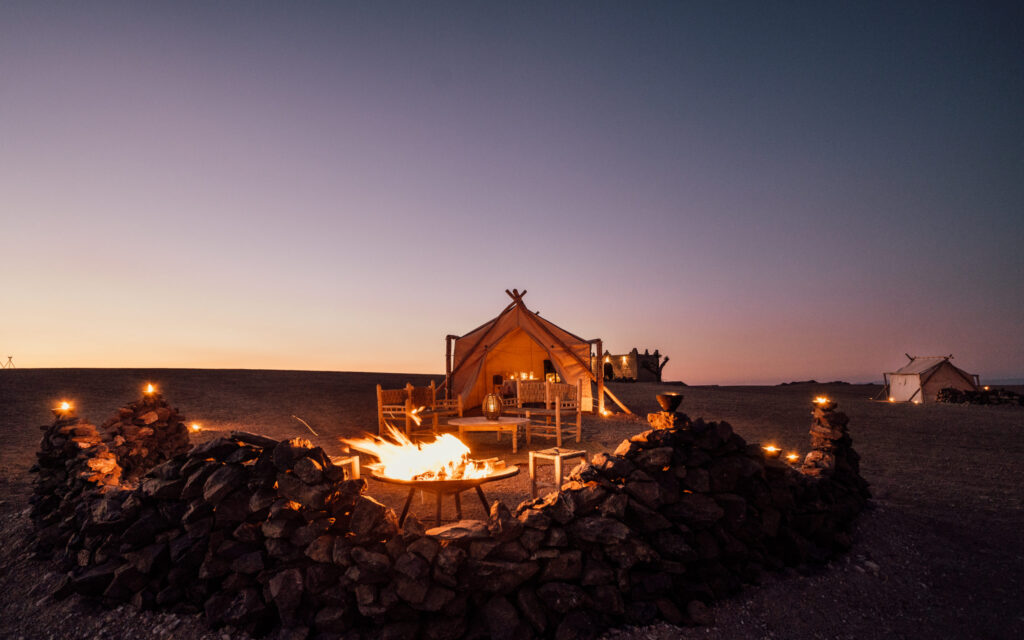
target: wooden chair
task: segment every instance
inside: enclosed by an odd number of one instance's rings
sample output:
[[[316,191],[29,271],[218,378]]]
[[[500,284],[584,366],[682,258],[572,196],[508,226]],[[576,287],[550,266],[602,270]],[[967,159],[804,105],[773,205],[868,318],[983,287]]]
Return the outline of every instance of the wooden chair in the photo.
[[[461,396],[457,396],[453,399],[439,398],[440,390],[432,380],[430,385],[425,387],[415,387],[410,384],[406,387],[413,410],[417,410],[417,415],[421,420],[427,418],[431,419],[431,430],[423,429],[415,430],[415,435],[424,435],[437,434],[439,426],[439,417],[463,417],[463,409]]]
[[[527,445],[530,445],[532,436],[556,439],[556,447],[561,448],[563,439],[563,418],[570,418],[569,426],[575,425],[575,438],[577,443],[581,442],[582,436],[582,411],[581,407],[582,389],[582,381],[578,379],[575,385],[563,383],[546,383],[546,396],[549,400],[545,404],[545,409],[524,409],[526,417],[544,416],[544,422],[530,421],[525,428]],[[555,424],[550,424],[553,416]]]
[[[408,437],[432,435],[437,433],[440,417],[449,416],[462,416],[463,411],[461,397],[451,400],[438,398],[438,389],[432,381],[429,386],[416,387],[409,383],[401,389],[384,389],[377,384],[378,426],[378,434],[383,436],[385,421],[401,426]],[[428,429],[420,426],[424,418],[430,418],[432,426]]]

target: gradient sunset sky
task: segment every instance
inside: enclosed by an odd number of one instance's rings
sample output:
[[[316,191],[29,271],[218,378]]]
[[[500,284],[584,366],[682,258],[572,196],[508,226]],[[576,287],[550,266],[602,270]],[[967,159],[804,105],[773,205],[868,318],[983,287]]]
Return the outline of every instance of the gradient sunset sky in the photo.
[[[55,3],[35,1],[0,3],[0,356],[22,367],[213,367],[415,372],[443,372],[444,335],[467,333],[508,304],[504,288],[528,289],[527,304],[583,338],[602,338],[613,353],[656,347],[671,357],[665,377],[693,383],[773,383],[797,379],[871,381],[906,362],[903,354],[955,354],[957,364],[988,379],[1024,377],[1024,13],[1020,2],[690,3],[581,2]]]

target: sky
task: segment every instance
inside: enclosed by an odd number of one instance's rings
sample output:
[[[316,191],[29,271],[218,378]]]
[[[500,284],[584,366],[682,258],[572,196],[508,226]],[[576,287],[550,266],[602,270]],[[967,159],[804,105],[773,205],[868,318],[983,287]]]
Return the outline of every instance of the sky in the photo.
[[[664,377],[694,384],[761,384],[804,379],[871,381],[906,362],[904,354],[956,354],[956,363],[985,379],[1024,378],[1024,5],[992,2],[723,3],[571,2],[118,2],[0,2],[0,353],[20,367],[183,367],[444,372],[444,335],[466,333],[497,314],[509,301],[504,289],[527,289],[526,302],[546,318],[584,338],[601,338],[612,353],[658,348],[671,358]]]

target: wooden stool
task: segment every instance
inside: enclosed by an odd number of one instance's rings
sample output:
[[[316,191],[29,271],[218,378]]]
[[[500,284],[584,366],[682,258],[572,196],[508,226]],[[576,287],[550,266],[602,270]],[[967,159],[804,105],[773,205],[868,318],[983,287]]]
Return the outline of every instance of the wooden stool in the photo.
[[[529,469],[531,498],[537,498],[537,468],[540,462],[547,460],[552,461],[554,466],[554,480],[556,491],[561,487],[562,479],[563,461],[575,458],[585,458],[586,452],[582,450],[572,450],[555,447],[543,450],[529,452]]]
[[[358,455],[353,455],[351,456],[345,456],[341,457],[337,456],[333,456],[330,458],[332,463],[337,466],[347,467],[347,471],[348,479],[360,479],[360,460]]]

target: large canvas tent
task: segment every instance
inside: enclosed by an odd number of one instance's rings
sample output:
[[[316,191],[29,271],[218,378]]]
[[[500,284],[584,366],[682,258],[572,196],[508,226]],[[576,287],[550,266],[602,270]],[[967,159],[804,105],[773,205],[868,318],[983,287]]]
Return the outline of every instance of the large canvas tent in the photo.
[[[447,378],[450,396],[461,395],[464,407],[480,405],[484,396],[492,390],[495,376],[507,378],[514,373],[532,373],[542,379],[546,370],[553,370],[564,382],[575,384],[577,380],[582,380],[581,408],[585,411],[593,410],[593,396],[590,381],[598,381],[601,394],[602,381],[590,369],[592,344],[596,344],[600,350],[600,340],[587,340],[567,331],[528,309],[522,299],[526,292],[508,292],[513,300],[498,316],[462,336],[448,336],[446,359]]]
[[[909,360],[907,364],[896,371],[883,373],[888,400],[895,402],[912,402],[916,403],[935,402],[939,390],[950,387],[962,390],[978,390],[979,380],[977,374],[971,374],[957,367],[950,362],[953,356],[912,356],[906,354]]]

